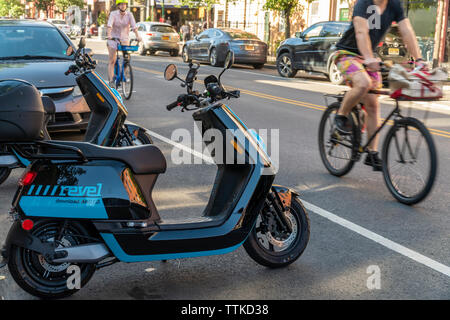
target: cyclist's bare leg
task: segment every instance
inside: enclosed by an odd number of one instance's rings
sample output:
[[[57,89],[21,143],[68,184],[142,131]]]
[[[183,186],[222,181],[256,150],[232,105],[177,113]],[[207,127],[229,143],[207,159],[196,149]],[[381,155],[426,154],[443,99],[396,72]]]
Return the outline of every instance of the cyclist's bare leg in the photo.
[[[364,105],[366,109],[367,115],[367,129],[368,137],[370,137],[375,133],[378,128],[380,116],[380,112],[379,95],[375,94],[368,94],[361,100]],[[378,148],[379,136],[378,134],[367,147],[371,151],[377,151]]]
[[[372,83],[371,79],[366,72],[356,72],[352,77],[352,89],[345,93],[344,99],[338,112],[339,115],[343,115],[347,116],[351,111],[367,94],[369,90]]]
[[[108,46],[109,59],[108,64],[108,71],[109,81],[112,81],[114,77],[114,69],[117,56],[117,50]]]

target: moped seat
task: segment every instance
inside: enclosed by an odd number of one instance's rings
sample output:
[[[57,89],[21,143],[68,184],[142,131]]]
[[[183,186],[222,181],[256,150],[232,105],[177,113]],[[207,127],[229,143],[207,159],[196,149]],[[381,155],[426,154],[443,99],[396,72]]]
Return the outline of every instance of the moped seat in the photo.
[[[112,147],[104,147],[85,142],[63,141],[51,141],[54,143],[75,147],[81,150],[88,160],[102,159],[111,160],[117,160],[129,165],[132,171],[136,174],[157,174],[165,172],[167,166],[165,157],[157,146],[153,145],[148,145],[125,147],[116,148]]]

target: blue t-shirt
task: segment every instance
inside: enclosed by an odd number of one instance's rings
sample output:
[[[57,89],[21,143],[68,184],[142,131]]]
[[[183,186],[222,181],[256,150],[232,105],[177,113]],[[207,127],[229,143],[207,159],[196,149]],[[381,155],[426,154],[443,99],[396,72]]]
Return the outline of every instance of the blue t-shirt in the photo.
[[[393,22],[399,22],[406,18],[400,0],[389,0],[386,8],[381,16],[377,14],[376,7],[373,0],[358,0],[354,7],[353,18],[357,16],[367,19],[369,26],[369,36],[371,41],[372,47],[374,51],[390,27]],[[361,54],[358,49],[355,33],[355,29],[352,21],[350,26],[338,43],[336,45],[337,48],[347,50],[355,53],[359,55]]]

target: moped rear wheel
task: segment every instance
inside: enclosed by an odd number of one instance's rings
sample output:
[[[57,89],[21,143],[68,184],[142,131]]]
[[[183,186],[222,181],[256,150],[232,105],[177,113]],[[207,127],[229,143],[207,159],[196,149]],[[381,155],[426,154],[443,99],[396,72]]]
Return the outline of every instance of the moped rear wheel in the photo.
[[[68,272],[68,268],[72,265],[79,266],[80,286],[83,288],[95,272],[95,264],[84,264],[56,263],[49,260],[40,253],[21,247],[12,246],[8,263],[8,267],[11,274],[16,283],[25,291],[34,296],[45,299],[60,299],[71,295],[79,290],[76,288],[70,289],[68,283],[71,273]],[[62,222],[47,220],[36,221],[31,233],[45,242],[55,242],[56,247],[60,246],[67,247],[86,243],[90,235],[87,229],[82,225],[75,222],[71,222],[65,227],[64,232],[59,238]]]
[[[304,251],[309,241],[310,229],[309,217],[301,202],[297,198],[293,198],[289,210],[285,212],[285,216],[290,224],[292,231],[288,234],[282,231],[277,222],[269,216],[265,213],[261,212],[257,219],[255,226],[244,244],[245,250],[253,260],[262,265],[271,268],[279,268],[284,267],[292,263],[298,259]],[[262,214],[267,215],[262,218]]]

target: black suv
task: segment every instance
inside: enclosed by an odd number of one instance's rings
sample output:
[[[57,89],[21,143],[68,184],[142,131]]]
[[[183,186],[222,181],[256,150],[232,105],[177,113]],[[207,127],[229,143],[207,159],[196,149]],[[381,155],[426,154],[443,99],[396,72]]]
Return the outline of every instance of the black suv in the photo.
[[[325,74],[333,84],[343,84],[343,78],[333,61],[333,54],[336,50],[335,45],[350,26],[350,22],[342,22],[332,21],[330,22],[320,22],[311,26],[304,31],[296,33],[295,38],[290,38],[282,42],[277,50],[277,70],[282,77],[294,77],[298,70],[304,70],[310,72],[316,72]],[[385,37],[385,41],[381,42],[376,51],[383,60],[393,60],[398,63],[407,60],[406,51],[402,42],[398,34],[397,26],[393,25]]]

